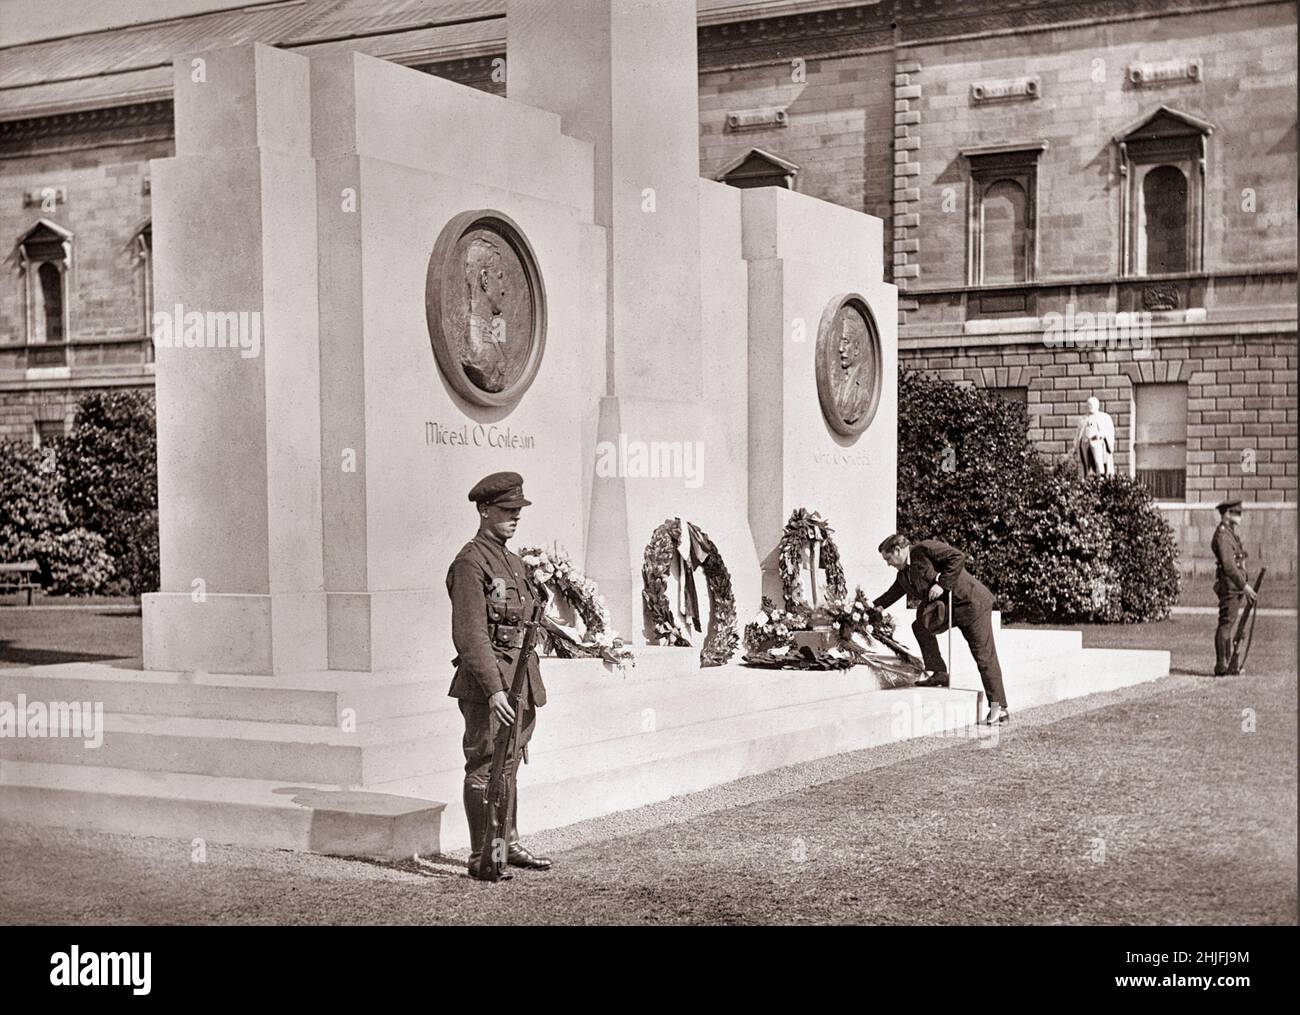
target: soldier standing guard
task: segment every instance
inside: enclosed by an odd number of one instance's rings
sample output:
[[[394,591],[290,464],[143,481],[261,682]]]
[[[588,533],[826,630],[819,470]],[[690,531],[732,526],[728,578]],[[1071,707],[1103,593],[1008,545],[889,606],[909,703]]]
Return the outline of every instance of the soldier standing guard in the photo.
[[[467,498],[476,504],[480,515],[479,532],[457,555],[448,571],[447,586],[452,602],[452,636],[458,656],[453,662],[457,669],[448,695],[458,699],[465,723],[463,749],[466,760],[463,799],[470,832],[469,874],[475,877],[482,843],[485,803],[497,732],[502,724],[519,723],[519,743],[526,761],[526,746],[534,730],[537,709],[547,702],[536,653],[529,655],[527,688],[518,715],[511,709],[507,694],[523,640],[524,626],[537,598],[522,559],[505,547],[515,533],[522,508],[531,504],[523,495],[521,475],[511,472],[490,474],[474,486]],[[505,776],[511,787],[511,809],[507,863],[514,866],[545,871],[553,864],[549,858],[535,856],[520,843],[516,826],[517,776],[513,762],[507,758]]]
[[[1233,630],[1242,605],[1243,596],[1255,601],[1256,594],[1243,567],[1248,556],[1236,531],[1242,517],[1242,500],[1223,501],[1216,506],[1222,518],[1214,533],[1211,545],[1216,561],[1216,578],[1214,589],[1218,598],[1218,623],[1215,635],[1216,676],[1230,675]]]

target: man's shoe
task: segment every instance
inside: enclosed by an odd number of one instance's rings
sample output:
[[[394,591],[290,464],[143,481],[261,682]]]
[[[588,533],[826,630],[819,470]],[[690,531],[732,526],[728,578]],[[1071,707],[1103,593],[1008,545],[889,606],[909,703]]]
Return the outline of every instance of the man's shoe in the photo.
[[[492,878],[481,876],[478,870],[479,864],[479,856],[471,854],[468,861],[468,868],[467,873],[472,879],[484,881],[492,881]],[[501,872],[499,877],[494,880],[508,880],[514,878],[507,868]]]
[[[933,673],[926,671],[921,680],[917,681],[915,686],[920,687],[949,687],[949,677],[946,672],[938,673]]]
[[[547,857],[540,857],[536,856],[520,843],[512,843],[507,854],[507,863],[511,866],[536,870],[549,870],[552,866],[552,860]]]
[[[985,719],[985,725],[993,726],[996,725],[1006,725],[1009,721],[1009,712],[1001,705],[994,703],[990,707]]]

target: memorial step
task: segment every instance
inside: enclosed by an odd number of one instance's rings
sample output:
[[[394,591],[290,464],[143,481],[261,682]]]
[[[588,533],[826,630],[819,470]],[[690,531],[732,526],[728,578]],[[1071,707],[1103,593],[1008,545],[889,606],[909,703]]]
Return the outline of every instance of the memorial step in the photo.
[[[406,857],[437,852],[440,804],[432,801],[332,786],[37,762],[6,762],[0,769],[0,812],[12,820],[48,826],[85,828],[121,834],[157,836],[209,843],[232,843],[263,848],[292,849],[347,856]]]

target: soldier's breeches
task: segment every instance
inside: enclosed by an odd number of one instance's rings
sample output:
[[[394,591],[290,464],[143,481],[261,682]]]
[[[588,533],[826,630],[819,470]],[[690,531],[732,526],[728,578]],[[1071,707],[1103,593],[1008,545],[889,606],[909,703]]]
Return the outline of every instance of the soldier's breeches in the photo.
[[[489,781],[497,734],[500,724],[486,701],[469,700],[461,699],[459,704],[465,723],[465,731],[462,744],[465,757],[465,786],[484,789]],[[522,723],[519,733],[519,751],[523,749],[530,740],[536,721],[536,709],[530,705],[521,708],[516,716],[516,722]],[[513,780],[515,776],[512,759],[507,758],[505,770],[506,777]]]
[[[1231,646],[1234,628],[1243,603],[1244,595],[1219,595],[1218,623],[1215,634],[1216,671],[1225,671],[1231,660]]]

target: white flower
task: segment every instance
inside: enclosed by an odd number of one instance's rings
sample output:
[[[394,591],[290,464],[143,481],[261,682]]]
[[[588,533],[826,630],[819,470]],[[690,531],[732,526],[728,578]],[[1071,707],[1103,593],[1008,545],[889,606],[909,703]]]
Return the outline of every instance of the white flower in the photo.
[[[526,554],[522,559],[525,564],[529,566],[534,567],[541,563],[541,557],[535,554]]]
[[[754,623],[762,626],[768,624],[769,620],[768,615],[761,610],[754,619]]]

